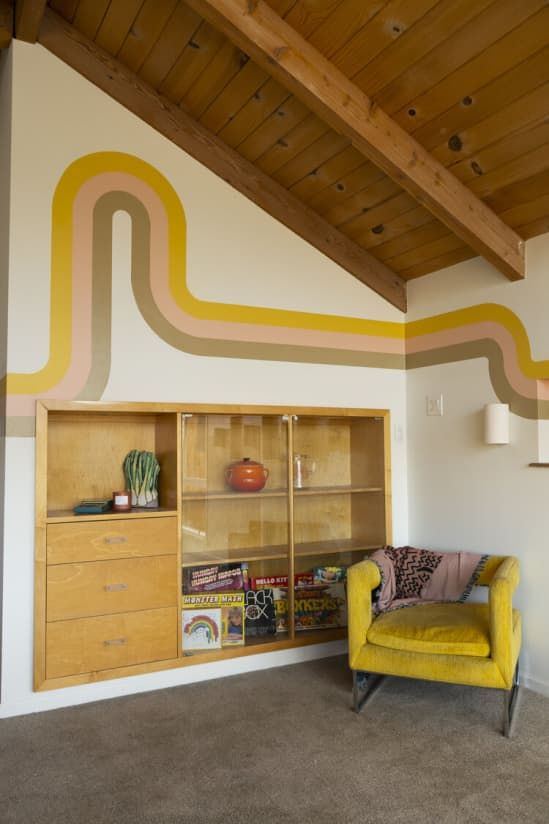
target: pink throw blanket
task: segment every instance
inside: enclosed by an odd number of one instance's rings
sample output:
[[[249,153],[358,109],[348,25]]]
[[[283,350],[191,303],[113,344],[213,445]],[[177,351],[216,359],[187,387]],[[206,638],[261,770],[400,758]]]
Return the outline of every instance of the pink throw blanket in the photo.
[[[465,601],[479,576],[489,556],[460,551],[456,552],[440,553],[429,550],[406,547],[395,548],[388,546],[373,553],[368,557],[378,565],[381,575],[381,585],[374,593],[374,609],[376,613],[418,604],[446,601],[456,602]]]

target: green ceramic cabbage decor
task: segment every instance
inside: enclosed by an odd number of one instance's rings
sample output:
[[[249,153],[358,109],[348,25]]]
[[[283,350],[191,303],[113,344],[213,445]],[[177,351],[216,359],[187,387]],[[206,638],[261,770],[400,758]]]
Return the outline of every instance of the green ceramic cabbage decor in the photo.
[[[132,493],[132,506],[153,508],[158,507],[158,494],[157,483],[160,470],[158,460],[152,452],[133,450],[124,459],[123,467],[127,488]]]

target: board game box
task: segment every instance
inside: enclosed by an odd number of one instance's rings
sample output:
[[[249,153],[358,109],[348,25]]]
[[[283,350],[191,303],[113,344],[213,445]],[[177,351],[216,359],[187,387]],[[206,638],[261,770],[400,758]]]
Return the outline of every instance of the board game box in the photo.
[[[346,595],[344,582],[326,583],[313,583],[313,573],[303,573],[296,576],[296,583],[294,591],[295,621],[296,631],[311,629],[347,627]],[[288,630],[287,584],[288,576],[277,576],[283,583],[272,587],[276,618],[276,632],[284,632]],[[258,589],[260,581],[273,579],[253,579]]]
[[[276,576],[254,577],[251,580],[251,588],[257,590],[272,587],[278,588],[281,587],[287,588],[288,584],[288,576],[286,575]],[[303,572],[294,574],[294,582],[296,586],[314,584],[313,573],[311,572]]]
[[[183,594],[193,593],[229,591],[244,590],[245,579],[241,563],[225,563],[206,567],[202,566],[188,567],[183,570]]]
[[[313,579],[315,584],[322,583],[334,583],[344,581],[346,580],[347,567],[343,566],[325,566],[321,567],[313,567]]]

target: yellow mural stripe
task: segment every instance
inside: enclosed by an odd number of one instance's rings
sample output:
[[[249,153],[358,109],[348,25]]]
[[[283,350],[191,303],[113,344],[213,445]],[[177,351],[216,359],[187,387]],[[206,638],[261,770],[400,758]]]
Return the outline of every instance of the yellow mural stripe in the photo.
[[[175,301],[183,311],[199,319],[340,332],[404,339],[404,324],[356,318],[210,302],[196,299],[188,289],[186,278],[186,220],[179,197],[163,175],[147,163],[132,155],[115,152],[97,152],[77,159],[64,172],[55,191],[52,204],[52,238],[49,356],[44,368],[32,373],[11,373],[8,377],[7,390],[9,394],[39,394],[50,389],[60,381],[70,365],[72,345],[72,209],[79,190],[86,181],[99,174],[111,172],[127,173],[141,180],[154,190],[165,206],[169,224],[169,268],[170,288]]]
[[[169,286],[175,302],[182,310],[196,318],[208,321],[219,321],[347,333],[404,339],[404,324],[400,322],[390,322],[333,315],[232,304],[201,300],[194,297],[187,286],[186,270],[183,264],[186,260],[186,221],[180,199],[171,185],[157,170],[137,158],[130,156],[121,156],[126,171],[147,183],[156,193],[166,208],[169,224]]]
[[[496,323],[506,329],[514,340],[518,365],[525,376],[532,379],[549,379],[549,360],[533,360],[528,336],[525,327],[516,314],[502,304],[484,303],[415,321],[408,322],[405,326],[405,336],[407,340],[417,337],[479,323],[488,322]]]
[[[352,317],[206,301],[195,298],[188,288],[186,276],[186,223],[184,211],[178,195],[163,175],[147,163],[132,155],[116,152],[98,152],[78,159],[68,167],[62,176],[54,194],[52,206],[51,297],[49,348],[49,357],[44,367],[35,373],[18,373],[7,375],[7,390],[9,394],[39,394],[52,388],[62,379],[71,362],[72,348],[72,255],[73,232],[72,218],[75,199],[82,185],[94,176],[105,173],[126,173],[142,181],[156,193],[166,210],[169,229],[169,285],[174,301],[183,312],[201,320],[291,328],[407,340],[482,322],[494,322],[506,329],[514,339],[519,366],[525,376],[535,380],[549,377],[549,360],[533,361],[527,332],[518,317],[504,306],[486,303],[407,323],[382,321]]]
[[[52,234],[51,265],[50,287],[51,291],[50,304],[49,356],[46,365],[41,369],[32,373],[12,373],[7,376],[7,394],[37,394],[46,391],[59,382],[69,367],[71,358],[72,318],[72,267],[71,263],[72,243],[72,203],[80,185],[69,172],[70,166],[56,189],[53,200],[52,212],[54,219],[55,230]]]

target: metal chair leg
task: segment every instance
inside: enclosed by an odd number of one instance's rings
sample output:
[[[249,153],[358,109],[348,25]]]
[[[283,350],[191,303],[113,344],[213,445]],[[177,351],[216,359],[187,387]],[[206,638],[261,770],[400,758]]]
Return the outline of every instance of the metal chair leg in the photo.
[[[512,735],[515,712],[519,691],[519,664],[517,660],[517,664],[513,676],[513,682],[510,690],[505,690],[503,695],[504,699],[503,714],[503,735],[509,739]]]
[[[354,712],[358,714],[366,702],[378,688],[384,679],[384,675],[359,671],[353,671],[353,704],[352,708]]]

